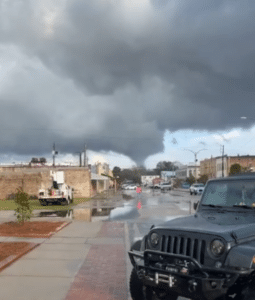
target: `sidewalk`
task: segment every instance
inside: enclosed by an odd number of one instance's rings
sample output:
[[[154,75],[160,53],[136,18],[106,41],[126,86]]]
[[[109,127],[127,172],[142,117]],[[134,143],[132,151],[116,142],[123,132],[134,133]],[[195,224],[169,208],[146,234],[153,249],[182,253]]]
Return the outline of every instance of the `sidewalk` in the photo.
[[[127,256],[126,251],[129,246],[126,239],[125,228],[125,223],[117,222],[105,222],[99,221],[90,223],[73,220],[69,225],[48,239],[5,238],[0,241],[15,241],[19,240],[40,243],[41,245],[15,262],[0,273],[0,280],[1,300],[67,300],[88,299],[109,300],[113,299],[124,300],[128,300],[127,273]]]

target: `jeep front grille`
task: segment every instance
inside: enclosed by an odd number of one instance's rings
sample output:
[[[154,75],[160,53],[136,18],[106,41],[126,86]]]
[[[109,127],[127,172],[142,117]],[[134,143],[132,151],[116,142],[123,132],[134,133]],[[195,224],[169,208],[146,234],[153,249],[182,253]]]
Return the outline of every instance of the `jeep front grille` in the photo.
[[[194,239],[176,236],[167,236],[163,235],[161,241],[161,251],[164,252],[174,254],[179,254],[188,256],[193,258],[197,260],[199,263],[204,264],[205,253],[206,249],[206,244],[205,240]]]

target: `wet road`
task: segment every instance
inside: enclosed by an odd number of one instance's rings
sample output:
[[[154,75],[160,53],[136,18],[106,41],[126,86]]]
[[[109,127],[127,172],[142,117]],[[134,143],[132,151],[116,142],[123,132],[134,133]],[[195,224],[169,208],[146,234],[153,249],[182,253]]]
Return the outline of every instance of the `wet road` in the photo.
[[[143,236],[147,234],[153,224],[157,225],[165,221],[194,213],[193,207],[193,203],[199,201],[201,197],[200,195],[192,196],[186,191],[177,191],[177,190],[165,192],[157,191],[159,190],[153,191],[145,188],[140,196],[137,195],[135,191],[124,191],[124,193],[133,197],[134,198],[126,202],[124,207],[114,209],[110,215],[110,220],[114,220],[125,221],[127,225],[128,230],[127,234],[129,239],[128,245],[132,245],[135,239]],[[127,261],[128,271],[127,269],[128,279],[131,272],[132,267],[127,255]],[[187,298],[179,297],[178,300],[187,300]]]
[[[124,208],[118,208],[113,211],[110,216],[110,220],[125,220],[128,225],[130,245],[137,238],[145,235],[153,224],[156,225],[172,219],[194,213],[193,206],[193,202],[197,202],[201,196],[192,196],[186,191],[175,191],[163,192],[156,190],[145,189],[139,197],[135,191],[124,191],[124,193],[134,197],[134,198],[125,204]]]

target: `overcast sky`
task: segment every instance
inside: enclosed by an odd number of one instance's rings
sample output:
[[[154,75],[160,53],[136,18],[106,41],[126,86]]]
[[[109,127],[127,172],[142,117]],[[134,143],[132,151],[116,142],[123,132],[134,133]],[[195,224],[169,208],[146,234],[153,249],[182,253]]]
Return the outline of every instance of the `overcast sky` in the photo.
[[[229,149],[229,153],[254,154],[249,140],[254,132],[252,128],[255,121],[255,103],[254,99],[255,85],[255,2],[251,0],[138,0],[63,0],[59,1],[49,0],[1,0],[0,7],[0,152],[2,162],[33,157],[47,156],[51,153],[53,141],[57,145],[59,152],[67,156],[82,150],[85,142],[92,156],[107,156],[113,164],[153,164],[152,161],[163,158],[185,162],[193,160],[193,155],[182,149],[187,148],[195,150],[211,147],[202,156],[220,155],[219,144],[224,142]],[[254,120],[241,120],[240,116],[254,117]],[[248,145],[237,150],[241,140]]]

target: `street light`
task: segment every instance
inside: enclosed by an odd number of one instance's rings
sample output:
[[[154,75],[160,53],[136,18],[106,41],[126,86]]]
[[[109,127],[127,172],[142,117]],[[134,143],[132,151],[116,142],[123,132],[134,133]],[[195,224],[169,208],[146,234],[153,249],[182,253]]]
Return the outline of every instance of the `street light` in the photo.
[[[207,150],[209,149],[201,149],[195,152],[195,151],[188,149],[183,149],[189,151],[193,153],[195,158],[195,182],[197,182],[197,170],[196,166],[197,158],[197,154],[202,151]]]

